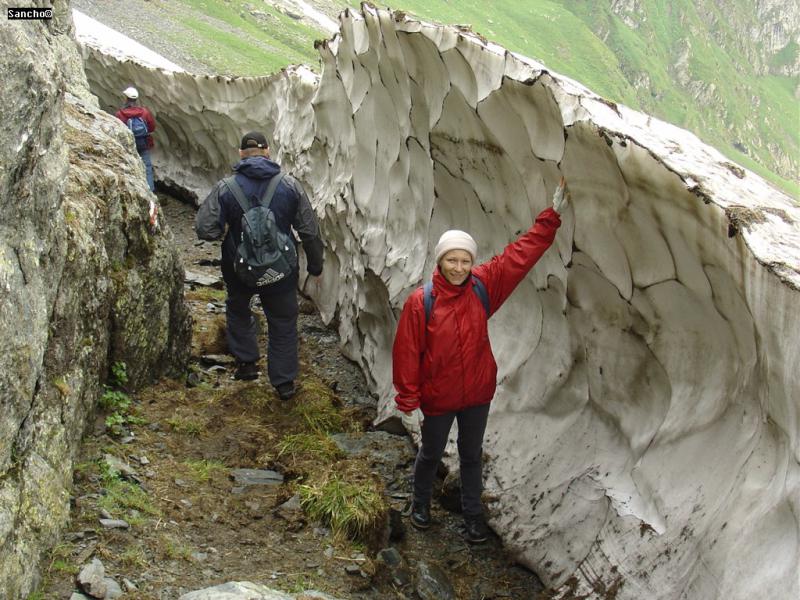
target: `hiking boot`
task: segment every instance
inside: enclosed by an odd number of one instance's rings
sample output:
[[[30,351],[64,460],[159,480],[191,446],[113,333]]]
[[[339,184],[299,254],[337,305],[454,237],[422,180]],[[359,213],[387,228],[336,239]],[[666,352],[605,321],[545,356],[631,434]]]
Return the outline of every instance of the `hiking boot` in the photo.
[[[485,542],[488,537],[488,529],[482,515],[464,515],[464,537],[469,543],[476,544]]]
[[[237,361],[233,378],[237,380],[241,380],[245,381],[258,379],[259,375],[258,365],[254,362],[249,362]]]
[[[279,397],[282,401],[286,401],[290,399],[295,395],[296,391],[295,387],[294,382],[290,381],[279,385],[275,388],[277,392]]]
[[[410,518],[412,525],[419,529],[424,530],[429,528],[431,524],[430,505],[414,501],[412,505]]]

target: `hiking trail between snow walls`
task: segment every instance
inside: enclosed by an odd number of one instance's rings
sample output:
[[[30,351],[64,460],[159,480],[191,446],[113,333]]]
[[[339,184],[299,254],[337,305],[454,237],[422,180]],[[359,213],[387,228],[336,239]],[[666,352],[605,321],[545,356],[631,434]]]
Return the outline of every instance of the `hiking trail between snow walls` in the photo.
[[[321,218],[327,253],[323,284],[315,299],[325,320],[336,320],[346,353],[362,367],[379,401],[380,419],[393,415],[390,350],[399,309],[409,293],[432,274],[432,249],[443,230],[457,228],[471,232],[479,244],[479,261],[488,259],[530,226],[563,174],[573,194],[554,245],[489,324],[500,373],[486,436],[486,498],[492,525],[519,559],[562,593],[601,598],[706,599],[797,598],[800,594],[800,321],[795,314],[800,296],[800,210],[788,197],[679,128],[600,98],[583,86],[458,27],[434,25],[364,5],[360,12],[343,12],[338,36],[320,44],[321,76],[301,66],[264,78],[207,77],[155,69],[117,58],[86,42],[81,47],[91,88],[105,108],[116,109],[120,90],[134,82],[158,119],[156,177],[199,201],[235,160],[241,132],[262,128],[271,137],[274,157],[303,182]],[[448,460],[455,468],[453,445]]]

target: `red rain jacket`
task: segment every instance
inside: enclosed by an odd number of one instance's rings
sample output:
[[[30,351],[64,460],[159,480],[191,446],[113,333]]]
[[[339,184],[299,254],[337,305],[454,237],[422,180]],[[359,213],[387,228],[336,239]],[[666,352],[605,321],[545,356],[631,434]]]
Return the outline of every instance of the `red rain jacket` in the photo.
[[[435,301],[426,327],[422,286],[414,291],[406,301],[401,314],[393,347],[393,381],[397,393],[395,400],[400,411],[410,411],[419,407],[425,415],[439,415],[490,402],[495,394],[497,367],[489,341],[486,311],[478,295],[471,289],[473,284],[470,278],[461,286],[454,286],[447,281],[437,267],[433,276],[433,294]],[[531,229],[505,248],[503,253],[472,269],[472,274],[483,282],[488,292],[491,315],[495,313],[552,243],[561,223],[559,215],[550,207],[539,214]]]
[[[156,123],[151,113],[147,108],[137,105],[123,107],[115,113],[115,116],[123,122],[127,126],[128,119],[135,117],[141,117],[145,122],[147,126],[149,134],[152,134],[156,128]],[[154,140],[152,135],[148,135],[147,138],[147,148],[150,149],[154,147]]]

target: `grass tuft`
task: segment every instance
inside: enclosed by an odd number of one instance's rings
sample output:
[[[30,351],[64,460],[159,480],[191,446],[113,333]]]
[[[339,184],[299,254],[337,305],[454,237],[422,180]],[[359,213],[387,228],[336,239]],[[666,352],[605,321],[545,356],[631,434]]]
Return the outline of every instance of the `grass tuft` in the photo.
[[[386,510],[384,498],[376,482],[369,478],[359,478],[350,474],[336,473],[327,473],[321,477],[298,487],[302,505],[309,517],[330,526],[335,535],[343,535],[350,538],[356,538],[368,535],[381,520]]]
[[[149,563],[145,550],[139,543],[128,547],[120,554],[119,559],[122,564],[127,567],[141,571],[148,567]]]
[[[161,553],[163,557],[171,560],[180,559],[187,561],[192,561],[192,548],[184,543],[169,535],[163,535],[159,544]]]
[[[209,287],[199,286],[193,290],[187,290],[185,293],[185,299],[188,301],[194,301],[206,303],[213,302],[223,302],[226,298],[226,291]]]
[[[333,404],[333,395],[327,387],[317,385],[312,388],[304,382],[302,401],[298,402],[292,410],[292,414],[314,432],[329,433],[341,432],[344,427],[344,419],[342,415]]]
[[[196,483],[203,483],[207,482],[217,474],[228,471],[224,464],[218,461],[210,460],[188,460],[183,462],[190,476]]]
[[[70,543],[64,543],[54,546],[50,552],[50,562],[47,571],[48,574],[69,575],[77,575],[80,568],[69,560],[76,547]]]
[[[98,506],[106,510],[113,515],[124,515],[131,525],[139,524],[142,522],[136,512],[154,516],[160,516],[160,510],[153,503],[146,492],[137,485],[114,478],[106,478],[105,483],[104,494],[98,501]]]
[[[294,461],[312,459],[319,462],[328,463],[342,458],[343,454],[337,445],[326,435],[317,432],[313,433],[302,433],[287,435],[278,443],[278,457],[287,456]]]
[[[205,431],[206,428],[204,424],[199,421],[190,418],[172,417],[165,422],[176,432],[191,436],[198,436]]]

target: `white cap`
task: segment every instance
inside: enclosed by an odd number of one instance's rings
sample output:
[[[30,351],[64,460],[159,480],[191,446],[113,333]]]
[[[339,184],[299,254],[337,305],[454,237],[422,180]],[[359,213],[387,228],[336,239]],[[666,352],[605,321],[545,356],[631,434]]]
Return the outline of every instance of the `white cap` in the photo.
[[[473,262],[476,260],[477,250],[477,245],[474,239],[466,232],[459,230],[448,230],[442,234],[435,248],[435,258],[437,265],[442,257],[449,251],[458,249],[466,251],[471,255]]]
[[[129,87],[123,91],[124,96],[128,98],[133,100],[138,99],[139,94],[137,89],[133,87]]]

